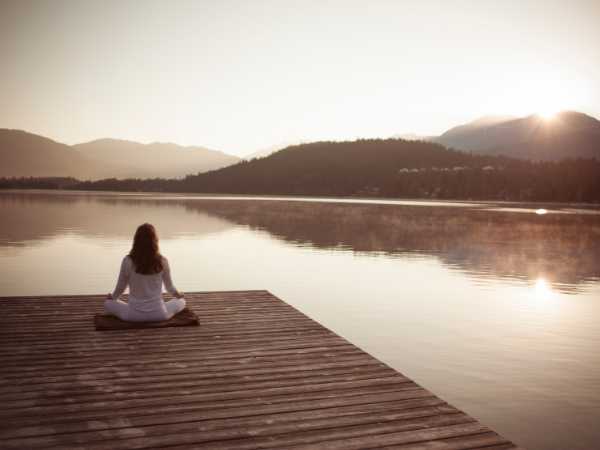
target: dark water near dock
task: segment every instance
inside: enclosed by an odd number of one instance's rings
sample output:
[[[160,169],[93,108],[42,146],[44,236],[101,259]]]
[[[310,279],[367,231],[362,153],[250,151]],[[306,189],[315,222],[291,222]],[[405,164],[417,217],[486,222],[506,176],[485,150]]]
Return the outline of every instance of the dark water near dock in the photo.
[[[161,250],[170,260],[176,285],[181,291],[267,289],[513,441],[531,450],[600,449],[600,210],[573,206],[430,202],[286,200],[247,198],[63,192],[0,191],[0,296],[102,293],[112,291],[121,257],[128,252],[135,227],[144,220],[155,224],[161,238]]]

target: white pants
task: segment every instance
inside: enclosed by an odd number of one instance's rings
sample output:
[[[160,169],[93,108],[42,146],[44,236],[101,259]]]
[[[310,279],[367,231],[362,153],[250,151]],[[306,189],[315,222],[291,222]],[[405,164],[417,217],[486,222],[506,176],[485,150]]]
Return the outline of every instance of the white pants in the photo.
[[[176,314],[184,309],[186,305],[186,301],[183,299],[173,299],[162,303],[161,307],[156,310],[148,312],[139,311],[131,308],[129,304],[120,300],[108,299],[104,302],[105,311],[108,313],[116,316],[122,320],[134,322],[151,322],[167,320],[171,318]]]

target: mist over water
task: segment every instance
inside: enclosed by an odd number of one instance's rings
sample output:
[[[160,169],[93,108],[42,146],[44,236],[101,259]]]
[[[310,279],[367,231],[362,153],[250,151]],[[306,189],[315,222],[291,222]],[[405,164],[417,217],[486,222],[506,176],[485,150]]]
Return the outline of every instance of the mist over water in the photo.
[[[533,450],[584,449],[600,447],[600,355],[600,332],[600,212],[596,209],[567,206],[473,203],[283,199],[44,192],[0,192],[0,296],[107,293],[113,289],[121,258],[129,251],[134,230],[142,222],[154,223],[161,239],[161,251],[169,258],[176,286],[183,291],[266,289],[518,444]]]

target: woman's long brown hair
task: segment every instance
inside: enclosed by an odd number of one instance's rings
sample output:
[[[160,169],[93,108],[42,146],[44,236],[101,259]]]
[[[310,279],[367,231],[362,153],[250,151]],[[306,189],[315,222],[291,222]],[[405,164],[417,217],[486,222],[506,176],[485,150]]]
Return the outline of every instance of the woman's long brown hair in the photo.
[[[162,257],[159,252],[158,239],[154,226],[148,223],[144,223],[137,228],[134,238],[133,246],[129,254],[134,264],[135,272],[142,274],[153,274],[161,272],[163,269]]]

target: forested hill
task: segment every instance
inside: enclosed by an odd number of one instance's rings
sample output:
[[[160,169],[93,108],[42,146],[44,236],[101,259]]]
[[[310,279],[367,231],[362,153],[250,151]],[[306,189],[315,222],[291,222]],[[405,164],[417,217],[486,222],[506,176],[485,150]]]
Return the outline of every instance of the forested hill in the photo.
[[[453,170],[463,166],[483,167],[493,164],[506,165],[503,159],[480,156],[449,150],[438,144],[394,139],[382,140],[378,139],[347,142],[320,142],[291,146],[268,157],[244,162],[215,171],[188,177],[182,182],[186,190],[200,192],[253,193],[297,194],[304,195],[346,195],[377,194],[383,192],[394,192],[403,175],[412,171],[430,168]]]
[[[352,142],[320,142],[289,147],[268,157],[246,161],[221,169],[187,177],[181,180],[150,179],[142,180],[137,179],[121,180],[112,179],[63,185],[68,189],[246,194],[388,197],[393,198],[424,198],[535,201],[567,201],[600,202],[600,161],[592,159],[584,160],[566,160],[559,162],[533,162],[498,156],[476,155],[447,149],[440,145],[428,142],[389,139],[385,140],[360,140]],[[21,184],[0,183],[0,187],[27,187]]]

